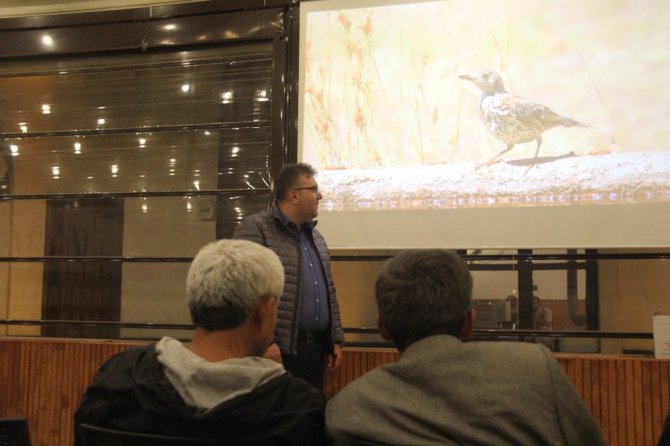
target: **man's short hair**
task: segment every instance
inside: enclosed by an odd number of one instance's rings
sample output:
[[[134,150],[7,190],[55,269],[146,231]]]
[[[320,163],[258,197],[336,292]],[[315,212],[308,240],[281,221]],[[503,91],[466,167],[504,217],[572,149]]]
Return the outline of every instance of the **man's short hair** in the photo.
[[[198,252],[191,265],[186,280],[186,299],[193,323],[197,326],[209,331],[224,330],[234,328],[242,324],[250,310],[260,297],[273,296],[279,299],[282,293],[284,284],[284,270],[279,258],[273,251],[256,243],[244,240],[226,240],[216,241],[205,246]]]
[[[378,276],[375,286],[375,296],[381,321],[399,350],[403,350],[416,341],[432,335],[445,334],[460,337],[464,323],[471,307],[472,285],[472,278],[466,265],[456,253],[450,251],[433,249],[403,251],[390,260]]]
[[[277,201],[280,201],[286,198],[290,189],[298,186],[301,176],[312,178],[318,173],[312,166],[306,163],[294,163],[292,164],[286,164],[282,169],[275,180],[274,185],[274,196]]]

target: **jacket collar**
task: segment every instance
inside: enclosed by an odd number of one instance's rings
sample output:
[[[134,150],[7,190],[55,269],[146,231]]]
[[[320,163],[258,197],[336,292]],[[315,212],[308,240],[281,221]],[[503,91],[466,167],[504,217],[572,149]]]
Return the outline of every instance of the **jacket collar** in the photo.
[[[280,210],[278,205],[276,201],[274,201],[270,209],[275,219],[285,227],[290,228],[289,224],[293,222]],[[313,220],[304,224],[307,224],[311,230],[316,226],[317,222],[316,220]]]

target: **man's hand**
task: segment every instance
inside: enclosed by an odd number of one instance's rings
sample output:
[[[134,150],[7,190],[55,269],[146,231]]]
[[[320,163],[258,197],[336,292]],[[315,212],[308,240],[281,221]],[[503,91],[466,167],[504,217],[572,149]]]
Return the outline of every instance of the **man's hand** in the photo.
[[[340,345],[336,344],[334,347],[334,354],[326,356],[326,372],[332,372],[340,366],[342,357],[342,350]]]
[[[264,357],[265,358],[272,360],[279,363],[282,363],[282,357],[281,352],[277,343],[272,343],[265,352]]]

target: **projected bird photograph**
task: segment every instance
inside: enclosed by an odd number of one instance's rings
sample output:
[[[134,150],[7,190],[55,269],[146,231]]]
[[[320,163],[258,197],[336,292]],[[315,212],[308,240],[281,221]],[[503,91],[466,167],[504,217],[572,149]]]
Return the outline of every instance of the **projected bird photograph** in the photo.
[[[324,190],[323,210],[373,210],[481,208],[670,202],[670,128],[665,121],[670,94],[666,79],[670,70],[670,4],[661,0],[626,2],[599,0],[568,0],[550,3],[533,0],[457,0],[402,3],[381,7],[363,0],[353,8],[311,13],[303,28],[299,137],[299,158],[320,169],[320,185]]]
[[[481,90],[481,98],[479,102],[479,115],[483,124],[491,135],[506,145],[506,148],[486,162],[478,165],[477,167],[488,166],[499,160],[502,155],[513,149],[515,145],[535,141],[537,145],[534,156],[529,165],[530,168],[536,163],[542,142],[542,133],[554,127],[587,127],[587,126],[569,117],[560,115],[542,104],[517,96],[506,91],[502,78],[496,71],[483,71],[475,73],[459,75],[459,78],[470,81]]]

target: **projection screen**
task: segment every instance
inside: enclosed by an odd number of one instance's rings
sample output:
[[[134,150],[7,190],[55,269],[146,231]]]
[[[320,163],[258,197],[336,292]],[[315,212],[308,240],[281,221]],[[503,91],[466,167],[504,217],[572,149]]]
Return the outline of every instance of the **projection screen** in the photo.
[[[670,3],[665,0],[618,1],[614,0],[452,0],[421,2],[328,0],[301,3],[299,136],[298,159],[316,166],[323,199],[319,205],[318,227],[334,249],[392,249],[422,247],[469,248],[601,248],[670,246],[670,127],[666,122],[670,97]]]

